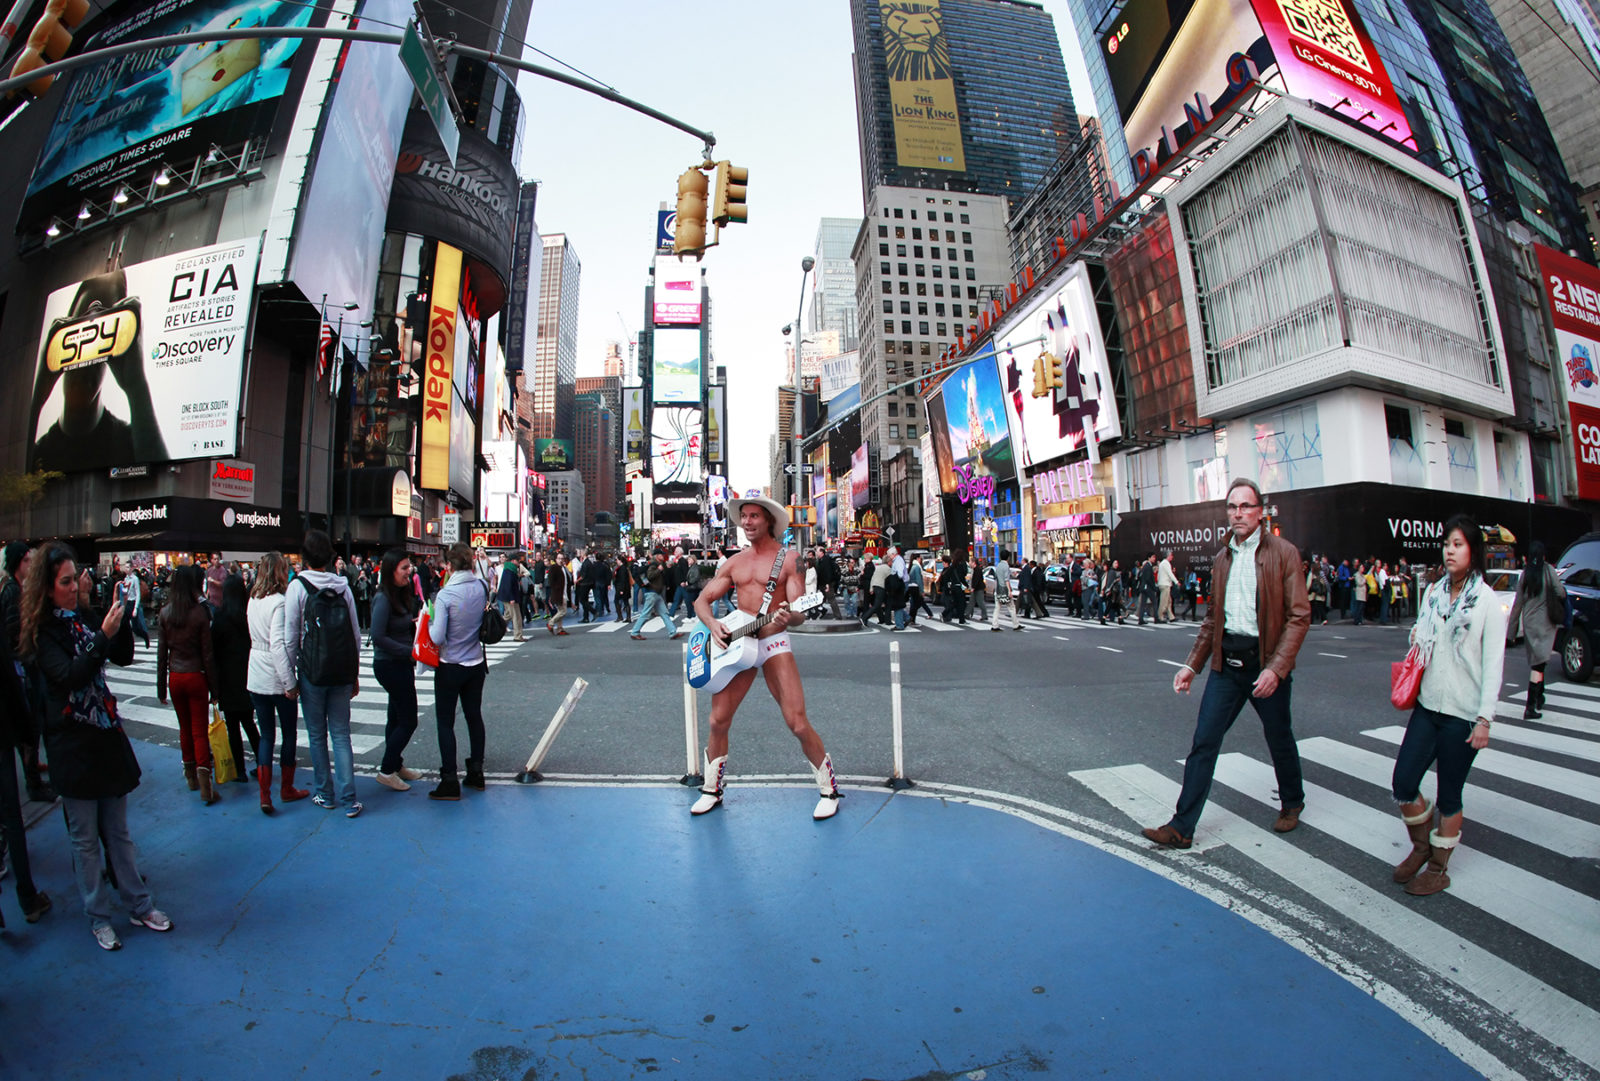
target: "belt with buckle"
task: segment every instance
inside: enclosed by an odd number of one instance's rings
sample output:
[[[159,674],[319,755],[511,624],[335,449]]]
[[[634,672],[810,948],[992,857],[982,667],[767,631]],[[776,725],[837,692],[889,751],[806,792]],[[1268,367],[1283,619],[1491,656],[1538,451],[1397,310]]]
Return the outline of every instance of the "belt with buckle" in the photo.
[[[1231,644],[1225,638],[1221,651],[1224,662],[1230,667],[1243,668],[1247,664],[1260,665],[1259,639],[1238,637],[1234,639]]]

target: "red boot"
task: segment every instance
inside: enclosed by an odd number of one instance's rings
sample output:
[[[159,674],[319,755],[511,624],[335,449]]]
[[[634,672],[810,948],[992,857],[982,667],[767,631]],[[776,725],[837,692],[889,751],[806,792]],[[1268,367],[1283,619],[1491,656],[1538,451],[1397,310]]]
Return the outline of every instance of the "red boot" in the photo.
[[[263,814],[270,815],[274,813],[274,808],[271,797],[271,786],[273,771],[271,765],[260,765],[256,771],[259,785],[260,805]]]
[[[309,796],[309,791],[298,789],[293,786],[294,768],[290,767],[283,770],[280,783],[280,800],[284,803],[305,799]]]

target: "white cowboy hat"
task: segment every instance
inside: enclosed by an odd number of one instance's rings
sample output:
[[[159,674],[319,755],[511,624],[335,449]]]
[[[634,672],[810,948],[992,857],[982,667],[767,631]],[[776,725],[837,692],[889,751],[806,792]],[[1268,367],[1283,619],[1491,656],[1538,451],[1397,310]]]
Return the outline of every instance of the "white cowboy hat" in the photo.
[[[737,521],[745,504],[752,504],[762,507],[770,513],[774,520],[773,536],[781,541],[785,531],[789,528],[790,520],[787,508],[774,500],[762,497],[741,497],[727,501],[727,514],[730,521]]]

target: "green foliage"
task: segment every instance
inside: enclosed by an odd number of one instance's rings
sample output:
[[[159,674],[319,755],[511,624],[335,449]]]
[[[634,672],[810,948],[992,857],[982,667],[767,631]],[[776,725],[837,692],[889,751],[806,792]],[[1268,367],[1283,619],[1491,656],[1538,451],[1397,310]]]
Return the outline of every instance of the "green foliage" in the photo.
[[[30,472],[21,473],[14,471],[0,472],[0,512],[12,512],[24,510],[33,506],[42,498],[46,488],[50,483],[65,477],[63,472],[43,469],[37,469]]]

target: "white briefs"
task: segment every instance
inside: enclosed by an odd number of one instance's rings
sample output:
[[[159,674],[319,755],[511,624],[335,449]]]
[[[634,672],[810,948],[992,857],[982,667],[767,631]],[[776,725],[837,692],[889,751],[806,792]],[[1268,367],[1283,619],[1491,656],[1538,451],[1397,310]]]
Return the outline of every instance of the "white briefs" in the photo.
[[[792,644],[786,630],[769,637],[757,640],[758,652],[754,667],[761,668],[769,658],[782,654],[792,654]]]

